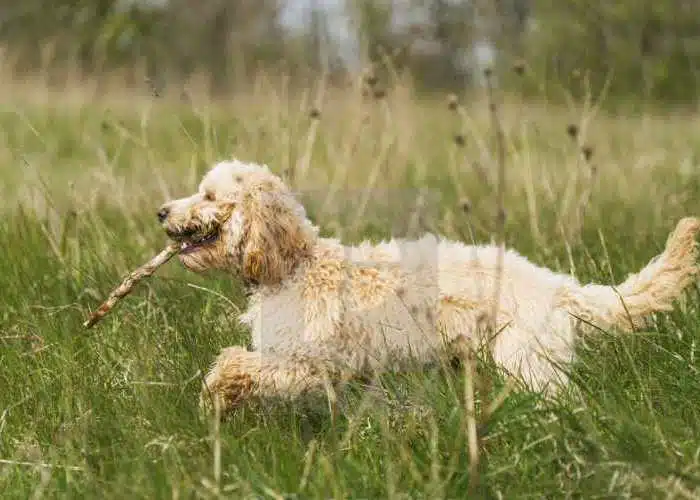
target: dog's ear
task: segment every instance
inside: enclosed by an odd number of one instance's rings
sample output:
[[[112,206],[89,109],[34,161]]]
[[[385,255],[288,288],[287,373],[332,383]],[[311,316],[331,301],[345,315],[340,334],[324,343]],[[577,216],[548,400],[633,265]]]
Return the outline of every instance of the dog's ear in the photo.
[[[253,182],[246,188],[243,201],[244,229],[242,255],[242,273],[244,278],[260,284],[277,284],[288,276],[300,259],[310,254],[314,235],[302,217],[296,200],[283,184],[269,179]]]

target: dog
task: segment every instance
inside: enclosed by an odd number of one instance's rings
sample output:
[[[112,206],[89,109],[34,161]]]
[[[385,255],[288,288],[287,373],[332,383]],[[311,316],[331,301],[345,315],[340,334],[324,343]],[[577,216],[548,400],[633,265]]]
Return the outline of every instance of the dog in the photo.
[[[223,348],[203,382],[200,404],[209,409],[215,401],[227,412],[251,397],[294,397],[364,374],[395,369],[407,361],[432,362],[448,349],[463,342],[487,348],[496,364],[534,390],[552,393],[568,383],[561,367],[573,361],[576,337],[595,329],[627,331],[640,327],[653,312],[668,311],[698,274],[696,237],[700,220],[690,217],[682,219],[667,240],[665,250],[638,273],[618,285],[580,284],[575,278],[535,265],[514,251],[493,245],[470,246],[428,234],[417,240],[392,239],[378,244],[364,242],[357,246],[345,246],[336,239],[322,237],[288,186],[266,166],[235,160],[217,163],[204,177],[196,194],[161,205],[156,216],[168,237],[180,244],[179,262],[196,273],[216,268],[243,279],[249,293],[249,305],[239,320],[252,331],[252,352],[240,346]]]

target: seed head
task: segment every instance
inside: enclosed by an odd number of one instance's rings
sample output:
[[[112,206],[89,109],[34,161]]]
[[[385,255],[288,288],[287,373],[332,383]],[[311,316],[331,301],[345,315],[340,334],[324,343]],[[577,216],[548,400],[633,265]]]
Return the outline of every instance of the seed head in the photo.
[[[497,220],[499,224],[504,224],[506,220],[506,214],[505,209],[501,208],[500,207],[497,213]]]
[[[588,145],[584,145],[581,149],[581,151],[585,160],[589,162],[592,157],[594,152],[592,147]]]
[[[569,124],[567,127],[567,133],[573,140],[577,137],[579,130],[577,125],[573,124]]]
[[[373,97],[377,100],[380,100],[386,97],[386,91],[385,89],[375,88],[373,93]]]
[[[464,198],[460,200],[459,204],[460,210],[466,214],[468,214],[471,210],[472,206],[470,200],[466,198]]]
[[[456,134],[454,137],[454,141],[456,145],[461,147],[465,146],[466,142],[466,138],[465,138],[464,134]]]
[[[525,67],[525,62],[521,60],[515,62],[513,66],[513,71],[517,74],[515,75],[521,76],[525,73],[526,65]]]
[[[483,72],[483,73],[486,78],[490,78],[492,75],[493,71],[491,67],[486,67]]]
[[[364,79],[365,81],[370,87],[374,87],[378,82],[378,78],[377,76],[372,69],[368,69],[365,74]]]
[[[458,97],[454,94],[452,93],[448,95],[448,109],[452,111],[453,111],[457,110],[459,103]]]
[[[312,119],[316,119],[320,118],[321,113],[319,109],[315,107],[314,107],[310,109],[309,113],[309,117]]]
[[[147,76],[144,80],[149,89],[151,93],[154,97],[160,97],[161,95],[160,90],[158,86],[154,80]]]

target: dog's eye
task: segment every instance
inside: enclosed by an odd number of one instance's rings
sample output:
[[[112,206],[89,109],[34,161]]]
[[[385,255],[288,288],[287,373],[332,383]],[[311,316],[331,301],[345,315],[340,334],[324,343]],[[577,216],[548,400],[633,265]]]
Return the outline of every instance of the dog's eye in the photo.
[[[204,199],[207,201],[215,201],[215,194],[211,192],[206,192],[204,196]]]

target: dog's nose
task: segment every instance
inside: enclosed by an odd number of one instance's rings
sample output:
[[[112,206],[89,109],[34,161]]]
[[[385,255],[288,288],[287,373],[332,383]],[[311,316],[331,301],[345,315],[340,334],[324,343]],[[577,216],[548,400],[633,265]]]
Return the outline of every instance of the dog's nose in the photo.
[[[158,220],[162,223],[167,218],[170,211],[167,207],[162,207],[157,213]]]

